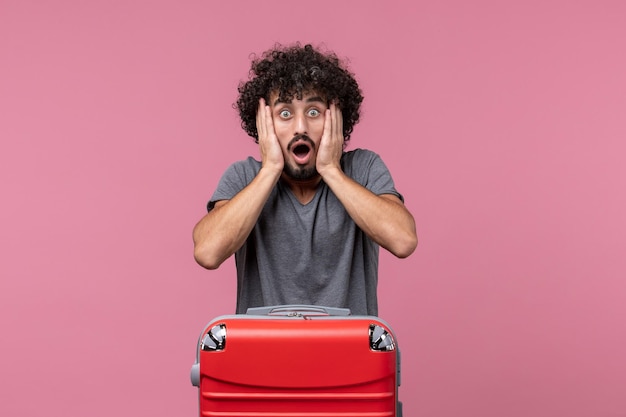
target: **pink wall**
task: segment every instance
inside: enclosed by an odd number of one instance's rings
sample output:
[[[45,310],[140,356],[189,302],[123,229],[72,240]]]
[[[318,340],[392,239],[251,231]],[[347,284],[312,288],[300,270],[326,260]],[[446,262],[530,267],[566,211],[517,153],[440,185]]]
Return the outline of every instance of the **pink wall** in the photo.
[[[626,152],[626,7],[622,1],[288,2],[173,1],[1,1],[0,6],[0,174],[2,178],[0,292],[2,416],[196,416],[196,390],[187,379],[199,330],[211,317],[234,311],[233,263],[213,272],[202,270],[192,259],[191,228],[200,217],[221,172],[232,161],[256,153],[256,147],[240,130],[232,107],[238,81],[247,74],[249,53],[262,51],[277,41],[322,42],[350,60],[366,94],[362,123],[355,130],[351,145],[377,150],[389,165],[418,223],[420,247],[407,261],[381,256],[381,315],[396,329],[403,353],[402,397],[407,417],[626,416],[626,167],[622,161]]]

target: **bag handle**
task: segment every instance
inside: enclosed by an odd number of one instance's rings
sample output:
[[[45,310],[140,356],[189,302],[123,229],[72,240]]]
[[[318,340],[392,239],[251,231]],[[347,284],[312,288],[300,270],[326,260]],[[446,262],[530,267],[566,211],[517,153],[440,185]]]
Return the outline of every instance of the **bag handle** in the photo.
[[[251,315],[284,316],[304,317],[313,316],[347,316],[351,315],[350,309],[346,308],[331,307],[310,305],[281,305],[277,306],[252,307],[247,309],[246,314]]]

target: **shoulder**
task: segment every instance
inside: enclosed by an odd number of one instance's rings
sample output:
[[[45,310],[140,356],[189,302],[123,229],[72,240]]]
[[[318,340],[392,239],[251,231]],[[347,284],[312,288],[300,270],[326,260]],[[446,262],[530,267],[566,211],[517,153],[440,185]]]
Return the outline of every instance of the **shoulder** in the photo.
[[[343,153],[342,158],[342,165],[345,170],[358,169],[356,170],[366,169],[381,160],[380,156],[376,153],[370,150],[358,148],[353,150],[349,151]]]
[[[261,162],[256,160],[252,157],[249,157],[244,160],[237,161],[231,164],[227,169],[224,174],[224,176],[229,177],[235,176],[250,180],[256,176],[260,170],[261,166]]]
[[[261,163],[250,156],[248,159],[235,162],[230,165],[221,176],[219,183],[210,200],[207,207],[209,211],[213,209],[217,201],[224,200],[228,200],[233,197],[250,183],[258,173],[260,169]]]
[[[364,149],[356,149],[353,151],[345,152],[342,158],[342,168],[345,174],[360,184],[376,194],[392,194],[399,195],[395,189],[390,172],[386,165],[378,154],[372,151]]]
[[[250,170],[260,170],[261,164],[261,162],[257,160],[250,156],[243,160],[240,160],[235,162],[231,164],[229,169]]]

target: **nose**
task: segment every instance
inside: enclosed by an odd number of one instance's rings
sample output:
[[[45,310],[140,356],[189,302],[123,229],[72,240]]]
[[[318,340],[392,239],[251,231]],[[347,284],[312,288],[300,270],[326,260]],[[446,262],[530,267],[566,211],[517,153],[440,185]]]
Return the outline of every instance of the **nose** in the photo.
[[[304,114],[300,114],[295,117],[294,131],[294,135],[305,134],[307,133],[307,122],[306,118]]]

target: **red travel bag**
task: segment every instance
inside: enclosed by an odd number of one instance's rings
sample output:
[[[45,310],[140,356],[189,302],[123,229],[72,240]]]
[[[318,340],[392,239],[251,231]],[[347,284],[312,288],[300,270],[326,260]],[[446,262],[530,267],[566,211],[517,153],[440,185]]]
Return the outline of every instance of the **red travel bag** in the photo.
[[[351,316],[349,310],[314,306],[277,306],[249,309],[247,314],[220,316],[209,322],[200,336],[195,361],[191,371],[192,384],[198,387],[200,416],[211,417],[379,417],[387,416],[401,417],[401,404],[398,400],[398,387],[400,383],[400,360],[398,348],[390,326],[376,316]]]

